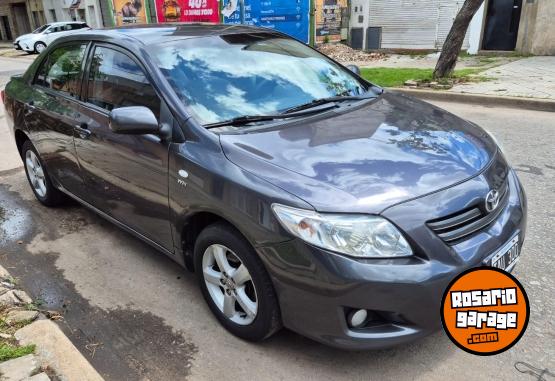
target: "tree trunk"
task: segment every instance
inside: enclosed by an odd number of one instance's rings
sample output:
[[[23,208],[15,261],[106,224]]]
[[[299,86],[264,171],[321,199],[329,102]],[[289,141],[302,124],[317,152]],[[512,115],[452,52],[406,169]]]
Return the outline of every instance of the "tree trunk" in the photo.
[[[444,44],[442,51],[434,71],[433,75],[435,79],[445,78],[451,75],[456,65],[459,53],[461,49],[467,29],[473,17],[482,4],[484,0],[466,0],[456,17]]]

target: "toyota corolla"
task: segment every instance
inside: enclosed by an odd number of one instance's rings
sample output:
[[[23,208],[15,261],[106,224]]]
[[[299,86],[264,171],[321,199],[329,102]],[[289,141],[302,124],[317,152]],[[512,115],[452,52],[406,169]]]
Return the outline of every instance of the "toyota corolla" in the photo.
[[[522,186],[493,137],[476,125],[414,98],[386,91],[361,78],[355,68],[347,68],[303,44],[280,33],[254,27],[210,25],[155,25],[90,31],[58,39],[41,54],[24,75],[12,78],[2,95],[7,115],[32,190],[40,203],[52,207],[71,197],[194,272],[209,308],[225,329],[246,340],[262,340],[284,327],[335,347],[356,349],[381,348],[414,340],[440,328],[439,308],[446,285],[463,270],[480,266],[494,266],[510,271],[518,260],[526,227],[526,200]]]

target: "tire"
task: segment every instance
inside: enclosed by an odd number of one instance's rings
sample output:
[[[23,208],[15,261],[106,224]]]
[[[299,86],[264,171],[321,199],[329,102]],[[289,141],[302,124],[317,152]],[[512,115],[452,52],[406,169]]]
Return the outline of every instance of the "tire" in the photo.
[[[38,200],[44,205],[50,207],[60,205],[66,200],[65,195],[53,186],[51,180],[43,163],[38,153],[30,141],[28,140],[24,142],[22,149],[22,154],[26,175],[32,190]],[[42,184],[41,186],[37,185],[39,180]]]
[[[38,54],[39,54],[47,47],[45,43],[41,41],[37,42],[36,42],[34,46],[34,51]]]
[[[221,324],[231,333],[240,338],[250,341],[261,341],[276,333],[281,327],[281,321],[278,301],[270,279],[262,263],[252,247],[239,232],[229,225],[220,223],[206,227],[197,238],[194,249],[195,269],[200,288],[209,307]],[[215,257],[215,249],[223,251],[228,250],[225,255],[227,263],[236,267],[227,274],[232,282],[230,288],[221,277],[218,284],[214,278],[210,283],[206,279],[213,278],[215,274],[222,273],[216,259],[210,267],[210,258]],[[248,271],[248,280],[243,283],[239,280],[236,284],[232,281],[242,263]],[[226,297],[232,299],[235,292],[234,310],[235,316],[229,317],[224,314]],[[256,301],[256,312],[254,316],[244,312],[253,306],[252,300]],[[219,305],[213,295],[218,294],[218,287],[224,299]],[[246,295],[250,301],[249,308],[243,309]],[[232,294],[226,296],[226,292],[232,288]],[[235,279],[239,279],[238,275]]]

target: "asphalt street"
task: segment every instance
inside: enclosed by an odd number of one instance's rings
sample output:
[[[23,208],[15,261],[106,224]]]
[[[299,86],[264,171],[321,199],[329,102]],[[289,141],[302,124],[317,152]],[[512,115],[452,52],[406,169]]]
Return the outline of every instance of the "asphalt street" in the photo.
[[[21,286],[42,303],[41,308],[62,311],[64,318],[60,325],[77,347],[107,380],[255,380],[425,380],[464,379],[535,380],[532,376],[519,373],[513,365],[521,360],[539,368],[548,368],[555,373],[555,258],[555,115],[551,113],[448,103],[435,103],[441,107],[483,126],[497,137],[507,158],[517,170],[527,192],[529,204],[528,229],[521,260],[514,272],[527,291],[531,305],[531,316],[527,331],[519,343],[505,353],[489,357],[474,356],[461,351],[441,332],[409,345],[387,350],[364,352],[347,352],[329,348],[285,330],[260,345],[244,342],[227,333],[212,316],[203,299],[193,276],[150,247],[75,203],[55,210],[43,207],[33,197],[0,108],[0,263],[19,279]],[[0,57],[0,88],[9,76],[29,63]]]

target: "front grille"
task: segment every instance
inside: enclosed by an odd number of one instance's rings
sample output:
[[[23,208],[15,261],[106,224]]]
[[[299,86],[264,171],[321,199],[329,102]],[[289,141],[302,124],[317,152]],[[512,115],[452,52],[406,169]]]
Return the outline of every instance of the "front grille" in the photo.
[[[478,206],[464,210],[446,217],[430,221],[427,224],[442,240],[449,244],[455,244],[465,238],[485,228],[493,222],[499,215],[506,205],[509,197],[509,190],[508,183],[506,181],[500,192],[500,201],[498,207],[489,214],[482,208]]]

